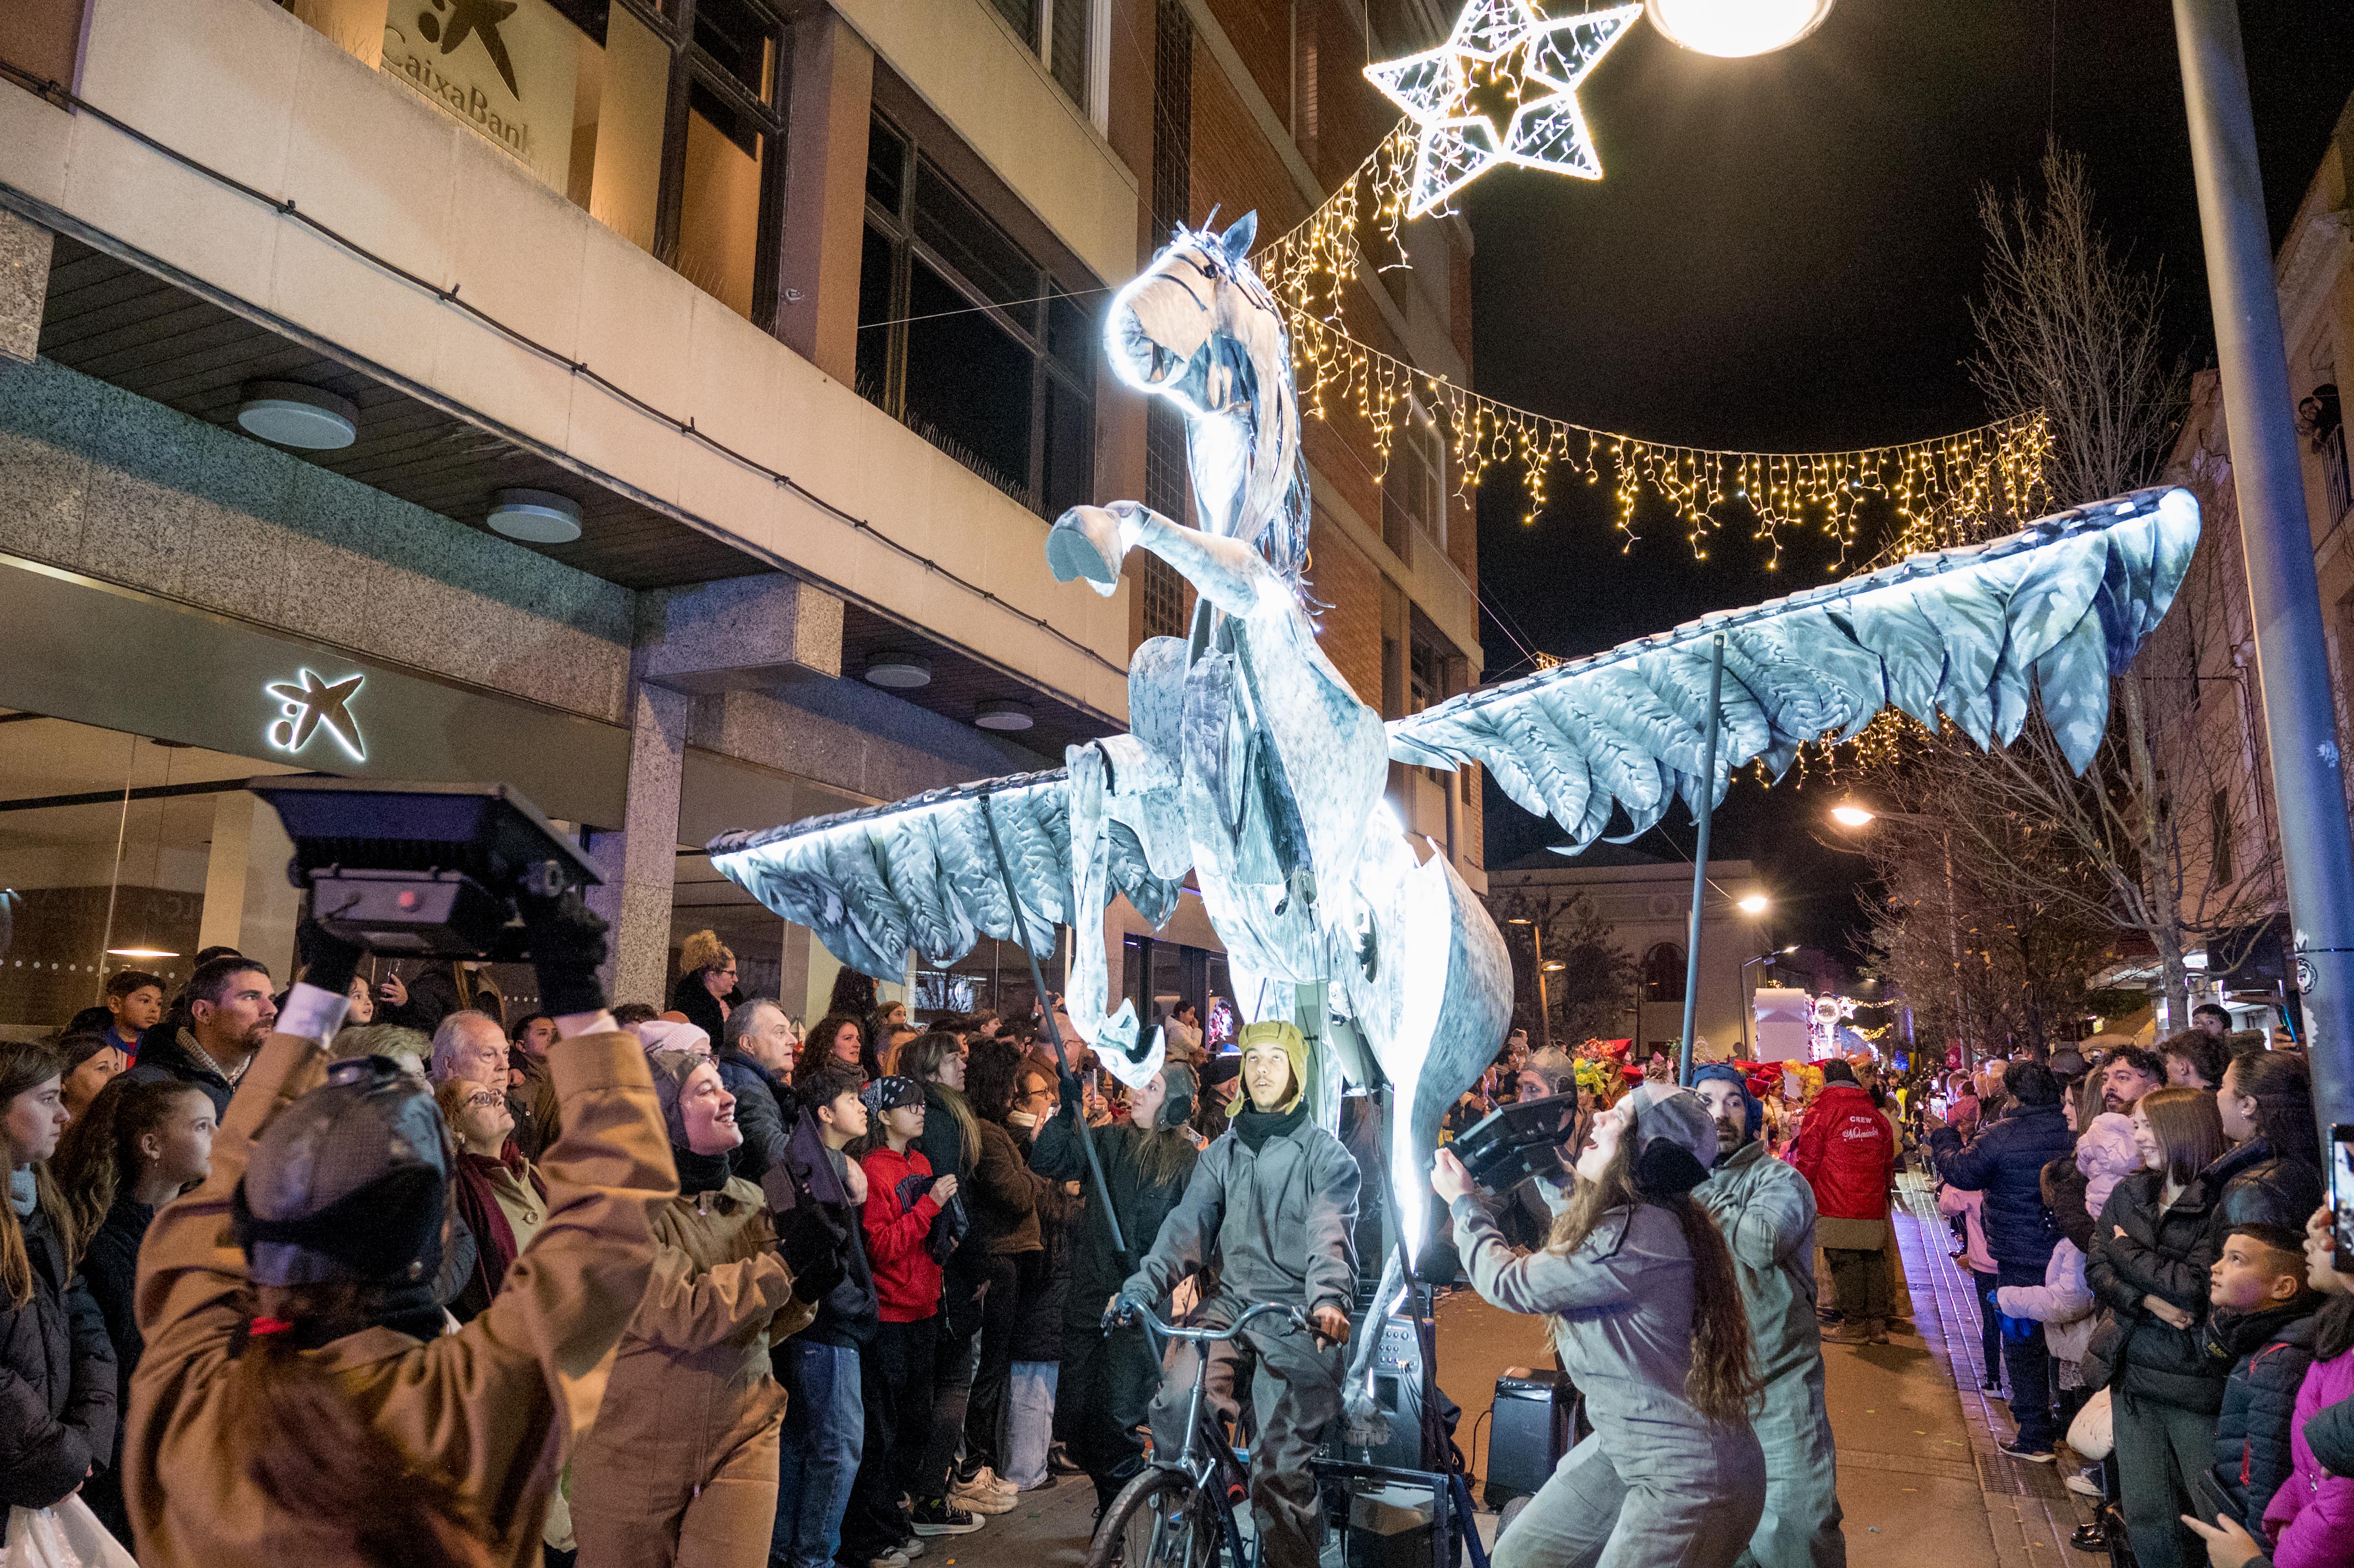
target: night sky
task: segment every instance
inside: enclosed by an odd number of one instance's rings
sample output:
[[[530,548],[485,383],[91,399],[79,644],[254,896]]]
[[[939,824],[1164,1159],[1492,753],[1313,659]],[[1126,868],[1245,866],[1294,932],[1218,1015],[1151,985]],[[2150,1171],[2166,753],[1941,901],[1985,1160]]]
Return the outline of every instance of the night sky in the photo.
[[[2048,132],[2082,154],[2110,238],[2170,281],[2169,329],[2195,366],[2211,364],[2212,342],[2170,7],[2154,0],[1840,0],[1821,30],[1797,47],[1760,58],[1724,61],[1686,52],[1638,25],[1595,70],[1580,95],[1606,175],[1594,184],[1511,169],[1488,174],[1461,200],[1474,230],[1475,384],[1489,396],[1588,425],[1712,448],[1798,451],[1894,443],[1970,427],[1988,418],[1965,370],[1983,249],[1973,194],[1983,182],[2007,193],[2032,181]],[[1526,671],[1522,644],[1565,658],[1826,580],[1829,546],[1804,539],[1773,573],[1736,517],[1699,562],[1664,514],[1622,556],[1606,489],[1575,484],[1530,528],[1514,479],[1496,474],[1480,494],[1480,577],[1488,680]],[[2354,84],[2354,6],[2344,0],[2253,0],[2242,11],[2261,151],[2276,239],[2303,196]],[[1715,853],[1755,859],[1782,894],[1771,941],[1803,941],[1853,959],[1861,860],[1818,844],[1824,789],[1763,789],[1744,778],[1716,816]],[[1489,784],[1487,844],[1491,867],[1564,839],[1556,825],[1524,814]],[[1680,810],[1634,847],[1670,857],[1689,853],[1691,828]]]

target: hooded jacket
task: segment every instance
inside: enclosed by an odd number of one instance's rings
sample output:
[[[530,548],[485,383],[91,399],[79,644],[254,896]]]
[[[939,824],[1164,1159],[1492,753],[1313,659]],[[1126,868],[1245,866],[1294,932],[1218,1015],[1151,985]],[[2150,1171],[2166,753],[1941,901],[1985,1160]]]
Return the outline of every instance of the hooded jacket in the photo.
[[[1792,1373],[1813,1370],[1819,1379],[1822,1365],[1814,1262],[1816,1211],[1814,1192],[1788,1164],[1772,1158],[1764,1142],[1753,1138],[1721,1162],[1691,1194],[1717,1224],[1732,1251],[1751,1329],[1755,1368],[1760,1383],[1768,1388]]]
[[[771,1212],[780,1214],[801,1205],[815,1205],[837,1236],[837,1251],[845,1273],[842,1281],[818,1303],[814,1319],[801,1334],[815,1342],[855,1348],[872,1340],[876,1328],[878,1301],[858,1205],[852,1203],[822,1139],[822,1130],[812,1111],[801,1111],[781,1159],[769,1169],[760,1184]]]
[[[2097,1217],[2104,1210],[2117,1183],[2142,1168],[2140,1152],[2134,1139],[2130,1118],[2116,1112],[2105,1112],[2095,1118],[2077,1140],[2074,1154],[2075,1168],[2085,1179],[2084,1202],[2089,1213]]]
[[[33,1277],[31,1299],[18,1307],[0,1293],[0,1503],[28,1508],[49,1508],[81,1485],[92,1465],[108,1466],[113,1457],[118,1399],[115,1357],[97,1306],[71,1268],[62,1239],[45,1207],[19,1221]]]
[[[2193,1177],[2172,1205],[2162,1207],[2164,1172],[2143,1169],[2119,1182],[2104,1209],[2086,1265],[2087,1282],[2113,1316],[2095,1334],[2087,1356],[2089,1385],[2106,1383],[2127,1393],[2211,1415],[2220,1409],[2228,1367],[2212,1364],[2205,1353],[2204,1329],[2211,1268],[2221,1248],[2214,1222],[2214,1197],[2202,1177]],[[2153,1295],[2194,1316],[2190,1329],[2176,1329],[2146,1309],[2143,1299]]]
[[[1031,1169],[1050,1179],[1086,1181],[1082,1194],[1083,1216],[1074,1239],[1069,1287],[1065,1298],[1065,1327],[1088,1332],[1100,1318],[1105,1303],[1120,1289],[1130,1269],[1119,1260],[1104,1208],[1089,1181],[1084,1139],[1093,1142],[1102,1167],[1110,1202],[1131,1260],[1150,1248],[1168,1216],[1183,1197],[1199,1155],[1189,1147],[1166,1180],[1149,1180],[1138,1158],[1150,1135],[1125,1120],[1091,1128],[1067,1107],[1042,1127],[1030,1155]]]
[[[2057,1102],[2043,1106],[2019,1106],[2009,1115],[1983,1129],[1976,1139],[1940,1166],[1946,1181],[1956,1188],[1987,1193],[1982,1218],[1989,1253],[1999,1266],[2042,1268],[2060,1236],[2041,1199],[2041,1178],[2044,1164],[2067,1153],[2076,1141]]]
[[[2326,1361],[2317,1361],[2309,1370],[2296,1395],[2291,1431],[2292,1471],[2274,1495],[2263,1520],[2274,1533],[2273,1557],[2275,1568],[2338,1568],[2354,1560],[2354,1478],[2324,1469],[2307,1436],[2307,1425],[2325,1409],[2354,1398],[2354,1348]]]
[[[1789,1155],[1790,1161],[1813,1188],[1820,1218],[1884,1222],[1888,1213],[1888,1184],[1897,1158],[1893,1138],[1885,1120],[1859,1085],[1838,1083],[1826,1086],[1808,1109]],[[1824,1245],[1837,1245],[1827,1236]]]
[[[1201,1154],[1182,1202],[1171,1212],[1148,1253],[1120,1291],[1136,1298],[1158,1303],[1187,1274],[1219,1260],[1219,1296],[1254,1303],[1275,1302],[1312,1310],[1330,1306],[1346,1314],[1354,1305],[1356,1271],[1353,1234],[1361,1177],[1356,1162],[1336,1137],[1302,1116],[1296,1125],[1267,1138],[1256,1152],[1232,1127]]]
[[[2324,1198],[2325,1182],[2318,1164],[2274,1152],[2265,1139],[2258,1135],[2227,1152],[2203,1173],[2221,1194],[2221,1224],[2225,1226],[2264,1222],[2299,1231]]]
[[[487,1561],[509,1568],[539,1562],[548,1499],[573,1437],[594,1419],[607,1385],[607,1361],[646,1289],[654,1256],[650,1214],[675,1194],[675,1180],[642,1047],[633,1036],[613,1032],[562,1041],[550,1051],[549,1069],[564,1107],[564,1136],[547,1150],[548,1219],[486,1311],[457,1332],[423,1342],[387,1327],[367,1328],[304,1354],[342,1379],[377,1431],[420,1464],[430,1463],[491,1526]],[[140,1562],[147,1568],[320,1561],[311,1536],[294,1529],[228,1454],[236,1352],[255,1304],[239,1255],[218,1245],[256,1136],[269,1118],[319,1079],[328,1054],[318,1042],[281,1033],[265,1044],[215,1138],[207,1181],[157,1213],[142,1247],[137,1309],[147,1349],[135,1373],[123,1470]]]
[[[2313,1359],[2316,1302],[2309,1298],[2272,1311],[2249,1315],[2216,1314],[2206,1328],[2210,1358],[2232,1363],[2216,1428],[2213,1470],[2216,1481],[2232,1503],[2234,1515],[2260,1542],[2264,1537],[2263,1516],[2273,1496],[2292,1470],[2291,1433],[2296,1395]]]

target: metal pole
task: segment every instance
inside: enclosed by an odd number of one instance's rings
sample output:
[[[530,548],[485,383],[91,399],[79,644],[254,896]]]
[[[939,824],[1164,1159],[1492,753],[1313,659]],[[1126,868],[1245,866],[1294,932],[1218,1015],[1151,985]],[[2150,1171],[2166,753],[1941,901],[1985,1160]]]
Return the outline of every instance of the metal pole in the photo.
[[[2316,1113],[2323,1136],[2333,1121],[2354,1121],[2354,841],[2350,841],[2328,669],[2327,637],[2317,588],[2236,0],[2174,0],[2173,5],[2246,571],[2300,989],[2306,1012]]]
[[[1550,1028],[1549,995],[1542,950],[1542,918],[1531,921],[1531,928],[1540,1010],[1541,1037],[1543,1047],[1549,1050],[1553,1044]]]
[[[1708,714],[1699,800],[1696,811],[1697,829],[1691,902],[1688,933],[1688,948],[1679,1082],[1687,1086],[1691,1082],[1697,998],[1702,945],[1703,899],[1706,885],[1714,789],[1714,773],[1721,724],[1720,702],[1726,633],[1720,630],[1712,636]]]

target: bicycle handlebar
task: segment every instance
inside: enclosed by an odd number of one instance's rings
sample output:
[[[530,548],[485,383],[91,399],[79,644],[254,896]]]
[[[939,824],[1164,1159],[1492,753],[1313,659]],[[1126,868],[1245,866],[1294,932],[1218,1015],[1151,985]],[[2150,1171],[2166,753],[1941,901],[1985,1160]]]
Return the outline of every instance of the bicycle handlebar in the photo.
[[[1231,1324],[1223,1329],[1206,1327],[1186,1328],[1171,1325],[1161,1319],[1148,1303],[1128,1302],[1129,1311],[1119,1315],[1118,1320],[1140,1316],[1150,1329],[1172,1339],[1200,1342],[1214,1342],[1232,1340],[1253,1319],[1264,1313],[1278,1312],[1286,1314],[1294,1331],[1304,1330],[1308,1325],[1306,1314],[1301,1308],[1273,1303],[1260,1303],[1250,1307]]]

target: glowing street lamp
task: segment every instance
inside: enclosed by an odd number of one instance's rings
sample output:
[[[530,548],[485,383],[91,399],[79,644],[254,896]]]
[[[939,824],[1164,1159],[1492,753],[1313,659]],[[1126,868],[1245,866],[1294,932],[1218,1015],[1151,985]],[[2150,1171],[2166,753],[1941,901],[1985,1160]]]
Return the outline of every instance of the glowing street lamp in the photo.
[[[1648,14],[1654,26],[1673,42],[1695,52],[1723,58],[1751,57],[1777,50],[1802,40],[1819,26],[1832,8],[1833,0],[1647,0]]]
[[[1876,820],[1877,813],[1862,806],[1850,802],[1845,802],[1832,808],[1829,813],[1834,822],[1847,829],[1861,829]]]
[[[1769,906],[1770,902],[1765,895],[1753,893],[1738,899],[1735,906],[1742,913],[1754,916],[1763,914]]]
[[[1543,959],[1542,949],[1542,927],[1531,917],[1508,917],[1505,924],[1527,927],[1532,939],[1540,1008],[1540,1048],[1551,1049],[1549,994],[1545,978],[1547,973],[1560,970],[1566,966],[1558,961],[1549,963]]]

